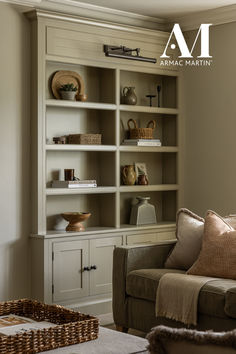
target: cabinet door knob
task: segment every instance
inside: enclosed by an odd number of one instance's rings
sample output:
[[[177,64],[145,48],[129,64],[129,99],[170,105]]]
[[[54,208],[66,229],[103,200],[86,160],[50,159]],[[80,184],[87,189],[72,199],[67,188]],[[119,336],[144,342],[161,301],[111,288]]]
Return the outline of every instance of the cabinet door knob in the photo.
[[[92,271],[92,269],[95,270],[97,269],[97,266],[96,265],[92,265],[90,268]]]
[[[90,271],[92,269],[89,267],[84,267],[83,270],[86,271]]]

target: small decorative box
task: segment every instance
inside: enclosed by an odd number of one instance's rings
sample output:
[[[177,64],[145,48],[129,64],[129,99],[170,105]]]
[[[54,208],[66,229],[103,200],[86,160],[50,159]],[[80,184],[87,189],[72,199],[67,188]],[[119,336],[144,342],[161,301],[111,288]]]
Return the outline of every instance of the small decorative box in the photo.
[[[90,145],[88,144],[97,145],[101,145],[101,134],[72,134],[68,136],[68,143],[71,144],[75,144]]]

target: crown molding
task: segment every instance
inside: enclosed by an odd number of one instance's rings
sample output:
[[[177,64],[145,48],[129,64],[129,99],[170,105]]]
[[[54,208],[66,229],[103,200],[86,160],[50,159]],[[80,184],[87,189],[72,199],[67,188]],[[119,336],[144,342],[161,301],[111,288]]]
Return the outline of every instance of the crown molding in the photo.
[[[38,6],[41,2],[43,0],[0,0],[0,2],[11,3],[9,4],[18,5],[33,7]]]
[[[188,15],[171,19],[168,24],[166,28],[168,31],[172,29],[174,23],[179,23],[183,31],[187,31],[197,29],[203,23],[211,23],[214,25],[219,25],[228,23],[236,21],[236,5],[231,5],[227,6],[221,7],[215,9],[204,11],[198,12],[191,15]]]
[[[150,29],[152,30],[171,31],[174,23],[179,23],[183,31],[198,29],[201,23],[211,23],[214,25],[219,25],[236,21],[236,4],[205,11],[198,12],[188,15],[167,19],[152,17],[124,11],[103,7],[85,3],[75,0],[0,0],[0,2],[5,2],[18,5],[49,11],[56,11],[65,14],[83,17],[100,21]]]

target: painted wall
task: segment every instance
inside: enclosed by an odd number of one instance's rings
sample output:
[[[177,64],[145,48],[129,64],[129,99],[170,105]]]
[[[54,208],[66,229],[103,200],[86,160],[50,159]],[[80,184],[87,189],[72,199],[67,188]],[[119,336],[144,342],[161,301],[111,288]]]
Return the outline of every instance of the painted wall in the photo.
[[[29,296],[29,290],[30,288],[28,240],[30,229],[30,196],[29,192],[30,178],[30,98],[29,94],[30,74],[30,35],[28,22],[21,13],[20,15],[15,8],[7,4],[0,3],[0,76],[1,80],[0,91],[0,203],[0,300],[4,300]]]
[[[223,215],[230,213],[236,213],[236,99],[236,49],[234,42],[236,35],[236,22],[212,27],[210,37],[210,51],[213,56],[213,63],[212,67],[194,68],[185,68],[183,75],[183,99],[185,103],[185,147],[184,174],[185,178],[184,205],[197,213],[203,215],[207,209],[212,209]],[[188,36],[189,43],[193,43],[194,33],[189,31]]]

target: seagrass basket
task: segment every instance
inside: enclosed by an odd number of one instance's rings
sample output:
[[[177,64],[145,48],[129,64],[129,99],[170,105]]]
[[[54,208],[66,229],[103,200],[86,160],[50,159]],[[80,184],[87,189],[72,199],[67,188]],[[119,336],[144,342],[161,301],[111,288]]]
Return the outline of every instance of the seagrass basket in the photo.
[[[14,335],[0,335],[0,354],[26,354],[37,353],[48,350],[92,340],[98,338],[99,322],[97,318],[67,309],[58,305],[47,305],[33,300],[23,299],[21,300],[17,300],[4,302],[0,302],[0,316],[12,314],[20,316],[27,317],[36,321],[47,321],[56,324],[56,326],[37,330],[28,330],[25,332]]]
[[[68,143],[71,144],[78,144],[91,145],[89,144],[96,145],[100,145],[101,143],[101,134],[72,134],[68,136]]]
[[[153,139],[153,132],[155,128],[156,124],[154,120],[149,121],[146,128],[138,128],[137,123],[135,120],[131,119],[130,118],[128,122],[129,134],[129,138],[132,139]],[[131,123],[133,123],[133,128],[131,127]],[[152,127],[149,126],[153,125],[152,126]]]

